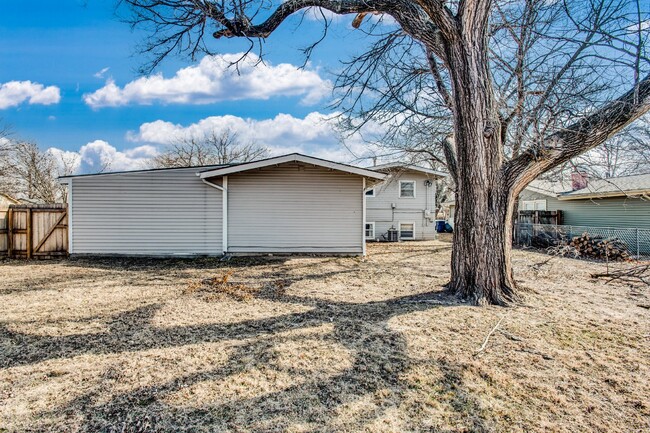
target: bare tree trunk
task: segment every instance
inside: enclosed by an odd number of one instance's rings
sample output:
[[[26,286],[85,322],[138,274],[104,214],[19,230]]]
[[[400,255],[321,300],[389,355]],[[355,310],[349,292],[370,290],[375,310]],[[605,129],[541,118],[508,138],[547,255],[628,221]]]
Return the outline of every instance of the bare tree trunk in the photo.
[[[474,182],[466,182],[462,191],[457,195],[451,270],[451,280],[448,287],[459,296],[480,305],[487,304],[506,305],[518,300],[511,262],[512,230],[512,211],[515,199],[512,195],[506,192],[490,197],[488,206],[475,206],[479,200],[484,200],[487,192],[484,188]]]
[[[462,37],[452,43],[447,55],[453,90],[454,131],[456,152],[456,207],[450,288],[461,297],[472,300],[475,304],[493,304],[504,305],[517,300],[511,262],[512,214],[516,196],[511,194],[512,186],[505,184],[502,168],[504,158],[500,119],[494,94],[487,56],[487,35],[481,32],[467,32],[462,33]],[[485,29],[473,22],[467,28]]]

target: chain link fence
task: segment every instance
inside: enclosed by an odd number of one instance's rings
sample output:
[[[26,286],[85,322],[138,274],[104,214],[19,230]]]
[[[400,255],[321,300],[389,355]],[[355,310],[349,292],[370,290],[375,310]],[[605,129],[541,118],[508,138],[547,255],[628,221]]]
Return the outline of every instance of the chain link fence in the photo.
[[[631,256],[643,257],[650,257],[650,229],[624,228],[578,226],[570,225],[526,224],[516,224],[514,232],[514,241],[515,245],[526,246],[530,246],[538,248],[546,248],[558,245],[563,245],[567,244],[575,237],[586,233],[593,237],[601,238],[604,240],[612,240],[616,239],[622,241],[627,247],[628,251]]]

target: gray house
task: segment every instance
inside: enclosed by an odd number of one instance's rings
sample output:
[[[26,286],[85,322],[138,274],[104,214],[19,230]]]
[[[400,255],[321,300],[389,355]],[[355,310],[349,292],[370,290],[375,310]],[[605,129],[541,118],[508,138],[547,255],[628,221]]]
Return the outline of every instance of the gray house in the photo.
[[[68,186],[69,254],[152,255],[211,255],[265,253],[308,253],[365,254],[365,190],[383,180],[385,175],[379,172],[297,154],[291,154],[249,163],[221,166],[146,170],[61,177],[61,182]]]
[[[366,213],[365,236],[367,240],[378,240],[392,228],[398,231],[399,240],[417,240],[434,239],[436,235],[435,225],[436,203],[436,180],[446,176],[444,173],[418,166],[396,163],[372,166],[373,170],[385,173],[386,177],[384,182],[368,189],[366,193],[367,209]]]

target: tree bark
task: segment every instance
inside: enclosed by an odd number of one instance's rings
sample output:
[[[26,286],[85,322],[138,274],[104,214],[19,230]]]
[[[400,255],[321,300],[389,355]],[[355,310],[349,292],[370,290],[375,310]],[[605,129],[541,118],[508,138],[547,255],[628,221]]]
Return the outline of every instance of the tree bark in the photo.
[[[506,191],[490,197],[488,206],[476,206],[477,200],[485,200],[485,196],[491,193],[473,181],[469,180],[457,192],[451,270],[451,280],[448,286],[457,296],[478,305],[492,304],[499,305],[507,305],[519,300],[511,263],[512,233],[512,219],[515,197]]]
[[[476,304],[492,304],[505,305],[517,300],[516,287],[513,277],[510,257],[512,232],[512,216],[515,200],[511,186],[507,185],[502,170],[504,158],[500,119],[489,68],[486,27],[477,23],[476,16],[469,16],[459,24],[464,27],[447,46],[446,57],[452,84],[456,162],[456,203],[450,288],[459,296]]]

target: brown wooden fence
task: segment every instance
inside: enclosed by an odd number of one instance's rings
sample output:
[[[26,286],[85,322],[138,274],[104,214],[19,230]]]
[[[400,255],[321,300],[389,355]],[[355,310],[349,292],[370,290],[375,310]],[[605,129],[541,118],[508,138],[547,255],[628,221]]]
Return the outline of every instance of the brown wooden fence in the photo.
[[[68,256],[68,238],[67,209],[65,204],[55,204],[53,205],[10,205],[8,209],[0,210],[0,257],[19,258],[48,258]]]

